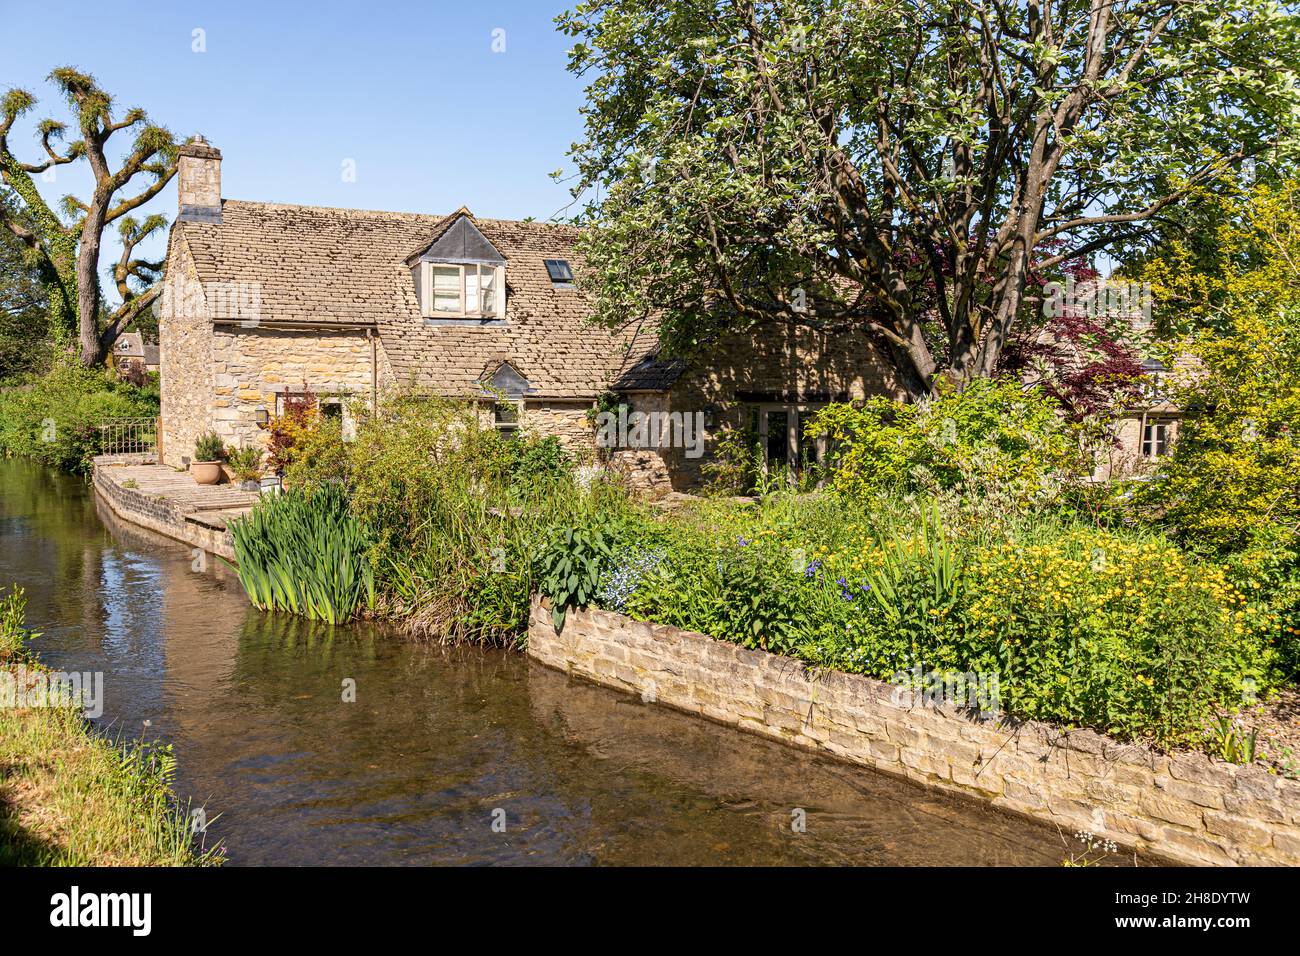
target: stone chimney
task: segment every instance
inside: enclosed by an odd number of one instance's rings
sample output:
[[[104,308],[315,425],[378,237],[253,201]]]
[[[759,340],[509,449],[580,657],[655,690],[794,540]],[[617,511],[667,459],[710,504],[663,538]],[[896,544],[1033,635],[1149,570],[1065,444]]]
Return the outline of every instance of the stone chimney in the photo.
[[[178,221],[221,223],[221,152],[206,142],[202,136],[196,136],[193,141],[181,146],[178,151]]]

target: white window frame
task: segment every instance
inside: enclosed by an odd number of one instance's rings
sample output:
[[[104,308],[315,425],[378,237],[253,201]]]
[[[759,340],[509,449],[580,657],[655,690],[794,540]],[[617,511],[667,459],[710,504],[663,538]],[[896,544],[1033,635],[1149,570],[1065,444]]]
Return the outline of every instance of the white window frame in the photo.
[[[1141,422],[1141,429],[1139,437],[1141,456],[1148,460],[1156,460],[1170,454],[1173,437],[1172,419],[1153,417],[1148,418],[1144,416]],[[1161,430],[1160,435],[1157,439],[1157,429]],[[1151,436],[1148,440],[1148,430],[1152,431]]]
[[[482,262],[456,262],[424,261],[420,265],[421,311],[422,317],[436,319],[505,319],[505,266]],[[459,307],[456,311],[435,309],[434,268],[443,269],[457,269],[459,273]],[[482,310],[482,277],[491,275],[494,300],[491,311]],[[472,274],[477,280],[477,309],[466,310],[467,292],[467,277]]]

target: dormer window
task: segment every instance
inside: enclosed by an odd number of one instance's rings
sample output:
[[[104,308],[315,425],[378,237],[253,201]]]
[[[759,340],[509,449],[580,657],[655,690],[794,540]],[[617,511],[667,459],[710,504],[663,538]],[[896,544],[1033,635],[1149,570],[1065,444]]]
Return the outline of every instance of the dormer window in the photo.
[[[476,226],[467,211],[463,211],[438,239],[408,259],[422,316],[431,322],[470,320],[502,322],[506,319],[506,260]]]
[[[424,311],[424,315],[466,317],[497,317],[497,304],[498,273],[505,270],[498,266],[482,264],[458,264],[428,263],[432,293],[429,309]]]

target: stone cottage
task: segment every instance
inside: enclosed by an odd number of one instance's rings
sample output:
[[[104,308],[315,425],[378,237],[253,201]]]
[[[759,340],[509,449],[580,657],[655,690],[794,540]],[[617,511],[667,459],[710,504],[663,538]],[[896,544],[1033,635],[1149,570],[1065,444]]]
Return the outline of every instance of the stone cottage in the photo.
[[[147,373],[156,373],[159,369],[159,346],[155,343],[146,341],[140,332],[128,332],[120,335],[113,344],[108,360],[111,366],[121,372],[133,368],[137,368]]]
[[[224,199],[221,195],[221,152],[200,140],[179,151],[179,213],[171,231],[160,312],[161,456],[168,465],[187,466],[197,437],[210,429],[235,446],[264,445],[267,423],[304,388],[321,397],[325,411],[345,417],[355,396],[376,404],[392,388],[408,387],[479,403],[498,427],[557,436],[581,455],[594,455],[598,437],[590,412],[611,393],[641,416],[659,412],[665,427],[626,435],[601,457],[657,492],[694,487],[725,426],[754,427],[770,463],[793,463],[817,457],[819,448],[803,447],[802,423],[824,403],[898,392],[866,333],[832,337],[794,326],[727,336],[689,363],[659,359],[653,330],[634,327],[617,333],[590,325],[590,306],[574,280],[583,267],[573,226],[477,218],[466,208],[443,216],[312,207]]]

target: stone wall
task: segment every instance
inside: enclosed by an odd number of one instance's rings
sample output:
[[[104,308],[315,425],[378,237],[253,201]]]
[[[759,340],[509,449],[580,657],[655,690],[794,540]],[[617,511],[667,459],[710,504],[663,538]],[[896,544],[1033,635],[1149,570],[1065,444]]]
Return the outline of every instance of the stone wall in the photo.
[[[119,479],[120,469],[96,459],[92,474],[92,484],[99,496],[116,516],[123,520],[219,556],[233,562],[235,558],[233,541],[228,530],[188,519],[182,505],[175,501],[124,485]]]
[[[910,691],[864,677],[833,672],[815,673],[795,660],[714,640],[707,636],[592,609],[570,613],[561,634],[555,633],[546,601],[533,599],[527,652],[544,665],[753,733],[980,799],[1015,813],[1056,824],[1066,832],[1086,830],[1125,846],[1190,864],[1300,864],[1300,782],[1276,776],[1257,766],[1239,767],[1189,753],[1163,754],[1139,745],[1126,745],[1087,730],[1063,731],[1045,724],[1004,719],[981,721],[956,710],[913,702]]]
[[[555,436],[578,461],[584,463],[593,457],[595,446],[593,429],[587,413],[593,406],[592,402],[551,401],[525,399],[521,424],[525,430],[540,437]]]
[[[670,448],[634,448],[612,447],[604,455],[608,467],[623,478],[630,487],[654,497],[674,491],[673,475],[670,469],[681,457]],[[672,409],[671,393],[642,392],[631,396],[629,404],[633,413],[642,414],[669,413]]]
[[[220,151],[205,144],[195,144],[183,146],[177,161],[178,208],[183,212],[188,209],[219,210],[221,205]]]
[[[305,383],[317,396],[358,396],[369,401],[373,376],[371,344],[362,330],[290,330],[232,324],[216,326],[213,333],[212,360],[213,387],[210,412],[211,426],[228,444],[265,446],[269,435],[256,422],[257,409],[265,409],[270,417],[277,413],[277,396],[285,392],[302,392]],[[375,341],[376,360],[383,348]]]
[[[209,429],[213,394],[212,363],[213,328],[201,295],[187,294],[187,290],[199,287],[194,261],[184,243],[174,233],[169,249],[166,277],[167,289],[162,298],[159,322],[161,413],[161,450],[165,465],[183,467],[183,458],[192,457],[195,441],[200,434]]]
[[[665,397],[643,392],[630,395],[634,410],[642,411],[657,408],[690,415],[711,410],[715,425],[706,432],[704,455],[688,458],[680,447],[651,452],[663,460],[663,465],[651,465],[642,454],[636,464],[637,471],[658,490],[691,491],[703,482],[702,467],[712,459],[718,438],[724,429],[747,427],[750,408],[759,403],[817,406],[832,401],[860,400],[878,394],[903,397],[887,364],[881,358],[878,344],[862,330],[831,335],[791,325],[770,325],[751,332],[732,332],[690,359],[689,366]]]

